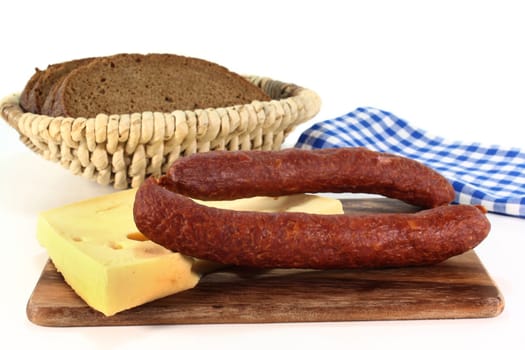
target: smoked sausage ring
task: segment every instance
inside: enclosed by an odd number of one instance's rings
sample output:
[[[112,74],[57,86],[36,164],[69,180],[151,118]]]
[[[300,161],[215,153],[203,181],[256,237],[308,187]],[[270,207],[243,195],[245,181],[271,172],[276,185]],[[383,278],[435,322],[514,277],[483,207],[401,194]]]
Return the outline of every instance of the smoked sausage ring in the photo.
[[[170,190],[193,198],[205,200],[226,200],[257,196],[276,196],[300,193],[343,192],[378,194],[398,199],[423,208],[431,208],[450,203],[454,198],[454,189],[446,179],[434,170],[412,159],[373,151],[362,148],[350,148],[307,150],[293,148],[280,151],[218,151],[199,153],[178,159],[159,181],[160,185]]]
[[[202,205],[183,195],[176,193],[161,185],[162,181],[149,177],[138,190],[134,204],[134,219],[139,231],[153,241],[169,249],[191,256],[226,264],[271,268],[375,268],[434,264],[473,248],[486,237],[490,229],[490,223],[480,208],[468,205],[446,205],[409,214],[321,215],[300,213],[270,213],[237,211],[213,208]]]

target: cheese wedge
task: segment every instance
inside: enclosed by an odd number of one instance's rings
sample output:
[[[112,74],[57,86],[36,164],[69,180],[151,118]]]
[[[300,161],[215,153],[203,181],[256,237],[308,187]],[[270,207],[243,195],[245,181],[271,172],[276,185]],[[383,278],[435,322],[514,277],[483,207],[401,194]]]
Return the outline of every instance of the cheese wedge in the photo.
[[[57,208],[43,212],[39,215],[37,229],[37,238],[40,244],[45,247],[54,265],[74,291],[91,307],[108,316],[162,297],[192,288],[196,285],[202,275],[220,267],[220,265],[175,253],[145,238],[137,229],[133,221],[132,208],[136,190],[126,190]],[[206,205],[235,210],[252,210],[269,212],[288,211],[297,211],[324,214],[342,213],[342,206],[339,200],[310,195],[295,195],[275,198],[259,197],[229,201],[207,202],[198,202]]]

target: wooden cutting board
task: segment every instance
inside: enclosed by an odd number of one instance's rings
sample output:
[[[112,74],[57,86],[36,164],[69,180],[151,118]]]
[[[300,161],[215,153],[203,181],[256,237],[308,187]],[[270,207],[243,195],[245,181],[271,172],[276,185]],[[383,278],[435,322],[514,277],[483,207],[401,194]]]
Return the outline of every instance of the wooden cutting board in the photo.
[[[51,262],[47,262],[27,305],[27,314],[30,321],[41,326],[107,326],[175,324],[245,323],[381,320],[468,318],[493,317],[499,315],[504,307],[503,297],[473,250],[434,266],[402,268],[359,270],[258,269],[233,267],[211,273],[203,277],[197,286],[193,289],[160,299],[110,317],[106,317],[85,304],[64,281]],[[398,201],[384,198],[342,200],[346,212],[410,212],[418,209]]]

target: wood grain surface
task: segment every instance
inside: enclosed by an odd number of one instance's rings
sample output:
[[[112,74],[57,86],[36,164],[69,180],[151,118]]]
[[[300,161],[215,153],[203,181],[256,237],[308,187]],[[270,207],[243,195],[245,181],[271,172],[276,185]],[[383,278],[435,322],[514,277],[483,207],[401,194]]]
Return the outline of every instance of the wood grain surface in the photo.
[[[51,262],[47,262],[27,305],[27,314],[30,321],[41,326],[108,326],[176,324],[242,323],[349,321],[364,320],[393,320],[495,317],[504,309],[504,298],[473,250],[437,265],[422,267],[358,270],[259,269],[231,267],[204,276],[195,288],[107,317],[87,306],[64,281]],[[379,198],[353,200],[342,200],[346,212],[416,211],[416,208],[394,200]]]

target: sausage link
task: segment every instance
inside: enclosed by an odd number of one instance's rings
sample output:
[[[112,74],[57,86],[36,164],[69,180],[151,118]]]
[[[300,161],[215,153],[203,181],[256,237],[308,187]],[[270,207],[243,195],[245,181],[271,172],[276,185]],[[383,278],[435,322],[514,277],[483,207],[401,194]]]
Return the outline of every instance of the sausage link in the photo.
[[[205,200],[225,200],[256,196],[275,196],[302,193],[335,192],[372,193],[398,199],[425,208],[430,208],[449,203],[454,199],[454,190],[450,183],[437,172],[417,161],[407,158],[360,148],[341,148],[313,150],[289,149],[278,151],[220,151],[200,153],[179,159],[169,169],[167,175],[160,179],[160,184],[173,191],[194,198]]]
[[[266,268],[374,268],[434,264],[473,248],[486,237],[490,229],[490,224],[483,212],[478,207],[467,205],[449,205],[407,214],[320,215],[300,213],[267,213],[218,209],[198,204],[189,198],[171,191],[159,185],[157,179],[149,178],[138,190],[134,205],[134,218],[139,230],[151,240],[169,249],[188,255],[221,263]]]

